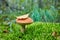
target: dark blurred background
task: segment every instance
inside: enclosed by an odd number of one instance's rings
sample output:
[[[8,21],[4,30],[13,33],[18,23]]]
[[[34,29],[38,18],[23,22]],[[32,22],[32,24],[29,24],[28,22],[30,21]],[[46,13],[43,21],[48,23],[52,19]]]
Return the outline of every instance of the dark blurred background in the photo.
[[[60,22],[60,0],[0,0],[0,22],[3,22],[9,20],[7,21],[15,20],[17,16],[23,15],[24,14],[28,14],[29,13],[31,18],[35,21],[33,22]]]

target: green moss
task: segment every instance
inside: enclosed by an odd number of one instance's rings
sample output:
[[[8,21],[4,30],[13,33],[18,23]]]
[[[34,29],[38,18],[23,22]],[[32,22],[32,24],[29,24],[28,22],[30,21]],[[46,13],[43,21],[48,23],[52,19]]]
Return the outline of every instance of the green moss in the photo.
[[[58,40],[58,39],[52,36],[52,32],[55,31],[59,34],[58,35],[60,34],[60,23],[44,23],[40,22],[36,22],[34,23],[33,23],[29,25],[28,24],[26,30],[25,34],[21,34],[20,29],[21,26],[17,24],[13,23],[12,26],[12,31],[11,33],[8,29],[9,32],[7,33],[3,33],[3,30],[7,28],[4,28],[7,26],[2,26],[1,24],[0,29],[0,39],[9,40]]]

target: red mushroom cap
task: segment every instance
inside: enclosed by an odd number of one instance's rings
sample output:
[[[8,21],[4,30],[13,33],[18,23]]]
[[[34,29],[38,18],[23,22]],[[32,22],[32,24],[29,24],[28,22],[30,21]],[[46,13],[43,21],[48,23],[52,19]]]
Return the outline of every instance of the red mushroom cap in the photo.
[[[28,19],[16,19],[16,22],[20,24],[29,24],[33,22],[34,21],[30,18],[26,18]]]

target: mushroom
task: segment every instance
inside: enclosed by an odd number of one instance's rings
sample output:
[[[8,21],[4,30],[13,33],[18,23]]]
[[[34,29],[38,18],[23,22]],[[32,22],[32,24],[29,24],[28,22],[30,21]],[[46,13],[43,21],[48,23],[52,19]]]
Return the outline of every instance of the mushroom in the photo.
[[[21,31],[23,34],[25,31],[25,26],[32,23],[33,21],[30,17],[29,18],[27,13],[26,15],[24,15],[17,17],[16,22],[22,26]]]

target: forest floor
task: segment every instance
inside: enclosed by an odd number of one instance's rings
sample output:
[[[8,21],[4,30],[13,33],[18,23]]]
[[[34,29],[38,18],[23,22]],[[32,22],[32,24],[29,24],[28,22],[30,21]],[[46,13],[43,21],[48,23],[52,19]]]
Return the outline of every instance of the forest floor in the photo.
[[[20,31],[21,26],[15,23],[14,22],[11,26],[7,25],[4,25],[0,24],[0,40],[60,40],[60,23],[50,23],[40,22],[37,22],[33,23],[29,25],[27,25],[26,31],[23,35]]]

